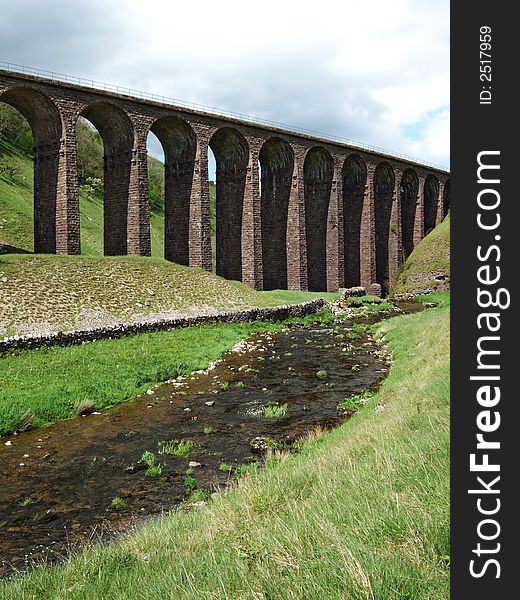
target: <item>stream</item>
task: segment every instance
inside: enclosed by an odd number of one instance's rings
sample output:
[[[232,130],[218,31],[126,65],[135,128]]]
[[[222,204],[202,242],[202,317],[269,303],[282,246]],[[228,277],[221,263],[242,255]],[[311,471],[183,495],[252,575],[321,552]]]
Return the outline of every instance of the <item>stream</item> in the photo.
[[[342,321],[316,329],[292,327],[276,333],[257,334],[240,343],[209,369],[162,385],[130,401],[105,410],[3,438],[0,448],[0,574],[4,576],[29,569],[36,562],[60,562],[73,550],[93,537],[108,538],[141,520],[166,512],[186,499],[195,488],[213,492],[228,486],[238,466],[261,461],[265,448],[275,446],[289,449],[300,436],[317,427],[332,428],[348,417],[337,413],[336,407],[345,397],[377,389],[390,368],[380,348],[359,325],[373,323],[388,315],[380,315]],[[287,414],[277,417],[266,416],[265,406],[287,404]],[[400,307],[406,312],[420,310],[423,306],[409,303]],[[159,465],[159,469],[149,469],[150,465]]]

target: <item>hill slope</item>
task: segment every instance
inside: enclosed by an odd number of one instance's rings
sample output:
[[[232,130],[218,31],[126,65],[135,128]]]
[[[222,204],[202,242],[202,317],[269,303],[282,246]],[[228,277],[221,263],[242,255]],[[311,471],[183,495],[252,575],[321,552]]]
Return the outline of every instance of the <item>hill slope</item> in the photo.
[[[406,261],[394,290],[394,294],[419,294],[449,290],[450,286],[450,218],[449,213],[444,220],[420,242]]]
[[[180,266],[161,259],[130,257],[91,257],[18,254],[0,256],[0,336],[88,328],[134,322],[148,318],[171,318],[183,315],[204,314],[302,301],[316,297],[335,298],[337,294],[290,292],[256,292],[244,284],[224,279],[201,269]]]

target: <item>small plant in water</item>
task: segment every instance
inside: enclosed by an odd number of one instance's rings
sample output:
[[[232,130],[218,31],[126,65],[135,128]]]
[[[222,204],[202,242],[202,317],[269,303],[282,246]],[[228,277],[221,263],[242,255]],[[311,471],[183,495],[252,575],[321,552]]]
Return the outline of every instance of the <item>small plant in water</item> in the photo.
[[[146,476],[151,478],[159,476],[162,474],[162,466],[159,464],[155,464],[151,466],[146,470],[145,475]]]
[[[223,462],[219,464],[219,470],[223,472],[229,472],[232,470],[232,466],[227,463]]]
[[[181,440],[176,439],[169,441],[162,441],[158,442],[159,448],[159,454],[165,455],[169,455],[181,457],[186,456],[190,453],[194,445],[192,441],[186,440]]]
[[[316,376],[319,378],[326,378],[328,374],[326,373],[328,372],[322,369],[318,371],[317,370]]]
[[[145,463],[150,467],[154,465],[156,463],[156,459],[155,455],[151,452],[149,451],[145,451],[141,457],[141,461]]]
[[[115,496],[111,501],[111,506],[114,508],[118,509],[125,508],[127,505],[126,501],[122,498],[118,496]]]
[[[210,425],[203,427],[203,432],[205,435],[209,435],[215,432],[214,428]]]
[[[30,496],[29,496],[25,498],[20,502],[20,504],[23,508],[24,507],[28,506],[34,503],[36,501]]]
[[[269,404],[264,407],[264,416],[267,418],[281,418],[287,415],[288,409],[288,405],[287,403],[280,405],[277,403],[272,403],[274,404]]]
[[[219,384],[219,388],[223,391],[227,391],[229,388],[229,382],[222,382]]]
[[[148,468],[145,473],[145,476],[150,477],[156,477],[162,474],[162,467],[160,464],[156,463],[156,459],[155,455],[151,452],[145,451],[141,457],[141,461],[147,464]]]
[[[241,389],[245,387],[245,383],[242,381],[237,381],[234,385],[235,389]]]

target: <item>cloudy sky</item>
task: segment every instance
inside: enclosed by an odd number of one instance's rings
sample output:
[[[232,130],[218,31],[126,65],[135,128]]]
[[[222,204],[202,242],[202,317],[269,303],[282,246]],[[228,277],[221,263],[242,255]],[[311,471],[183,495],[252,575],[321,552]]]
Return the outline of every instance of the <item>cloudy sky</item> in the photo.
[[[2,19],[0,23],[0,60],[84,77],[260,117],[381,147],[442,165],[449,166],[449,0],[262,0],[258,2],[227,0],[146,0],[0,0]]]

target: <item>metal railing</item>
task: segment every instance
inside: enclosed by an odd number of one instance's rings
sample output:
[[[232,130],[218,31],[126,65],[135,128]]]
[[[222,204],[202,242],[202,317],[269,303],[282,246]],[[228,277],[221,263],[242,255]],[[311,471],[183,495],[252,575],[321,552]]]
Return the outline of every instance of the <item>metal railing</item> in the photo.
[[[17,74],[24,74],[38,77],[57,82],[68,83],[100,91],[110,92],[136,99],[143,99],[206,113],[217,116],[231,118],[246,124],[261,125],[272,127],[283,130],[289,133],[301,134],[322,140],[337,142],[363,150],[378,153],[391,157],[398,158],[424,166],[448,172],[447,166],[428,162],[417,158],[376,146],[359,142],[338,136],[323,133],[245,114],[191,102],[121,86],[106,83],[37,68],[24,66],[14,63],[0,61],[0,70]]]

